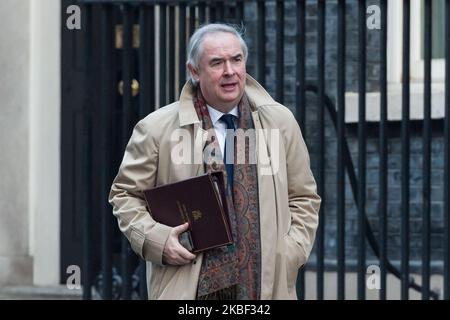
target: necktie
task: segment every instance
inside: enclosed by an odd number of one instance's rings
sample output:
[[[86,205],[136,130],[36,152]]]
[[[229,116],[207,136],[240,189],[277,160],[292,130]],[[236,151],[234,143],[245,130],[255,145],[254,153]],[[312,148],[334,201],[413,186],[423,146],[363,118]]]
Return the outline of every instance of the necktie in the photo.
[[[227,126],[226,136],[224,150],[224,161],[227,174],[228,184],[231,192],[233,189],[233,185],[234,163],[234,134],[235,128],[233,119],[235,115],[229,114],[223,114],[221,119]],[[232,143],[233,148],[230,147],[230,149],[227,153],[227,141]],[[232,153],[227,157],[228,152]]]

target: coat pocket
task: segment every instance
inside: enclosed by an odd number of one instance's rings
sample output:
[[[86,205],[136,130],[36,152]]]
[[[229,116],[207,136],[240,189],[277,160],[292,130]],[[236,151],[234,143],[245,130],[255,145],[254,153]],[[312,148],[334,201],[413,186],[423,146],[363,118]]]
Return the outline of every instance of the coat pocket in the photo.
[[[300,261],[301,252],[298,247],[294,240],[287,234],[284,237],[285,251],[286,270],[287,284],[288,288],[292,288],[295,287],[298,271],[301,266]]]
[[[149,283],[147,283],[149,291],[149,298],[152,300],[158,299],[159,295],[160,295],[161,283],[162,278],[164,271],[164,267],[161,266],[157,264],[152,263],[151,275]]]

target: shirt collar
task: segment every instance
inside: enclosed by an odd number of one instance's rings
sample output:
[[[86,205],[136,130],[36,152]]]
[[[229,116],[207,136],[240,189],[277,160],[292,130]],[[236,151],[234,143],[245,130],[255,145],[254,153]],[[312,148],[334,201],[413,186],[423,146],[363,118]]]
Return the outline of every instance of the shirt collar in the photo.
[[[212,107],[208,105],[207,106],[208,110],[212,123],[213,127],[215,125],[217,121],[221,118],[221,116],[225,114]],[[227,114],[231,114],[237,117],[238,117],[238,106],[236,106]]]

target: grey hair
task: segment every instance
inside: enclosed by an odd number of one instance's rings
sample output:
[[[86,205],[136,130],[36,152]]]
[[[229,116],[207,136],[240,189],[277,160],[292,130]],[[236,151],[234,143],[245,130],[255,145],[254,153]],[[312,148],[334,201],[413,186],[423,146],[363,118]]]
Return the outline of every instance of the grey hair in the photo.
[[[186,65],[191,65],[194,69],[198,70],[199,66],[199,61],[201,56],[203,52],[202,45],[204,39],[206,35],[216,33],[230,33],[236,36],[241,44],[241,48],[243,52],[245,62],[247,61],[248,53],[248,48],[243,38],[244,30],[243,26],[241,27],[228,24],[216,23],[211,24],[207,24],[200,27],[193,34],[190,39],[188,50],[188,59]],[[197,84],[190,71],[188,67],[188,77],[195,87]]]

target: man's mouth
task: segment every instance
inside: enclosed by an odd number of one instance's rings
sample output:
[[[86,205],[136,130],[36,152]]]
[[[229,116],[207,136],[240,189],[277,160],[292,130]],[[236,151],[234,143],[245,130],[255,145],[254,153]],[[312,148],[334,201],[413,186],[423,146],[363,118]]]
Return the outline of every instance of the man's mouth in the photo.
[[[221,87],[228,91],[228,90],[232,91],[230,90],[234,90],[237,85],[237,82],[232,82],[234,83],[226,83],[221,85]]]

